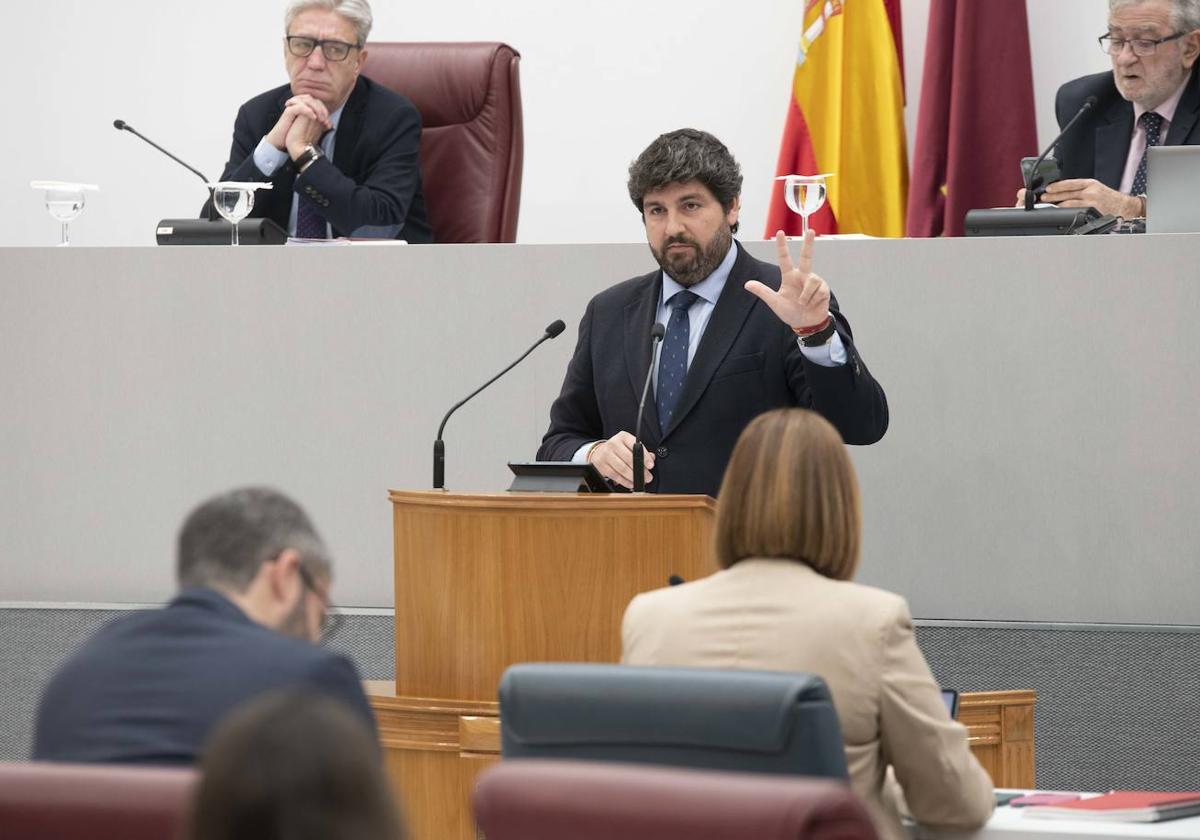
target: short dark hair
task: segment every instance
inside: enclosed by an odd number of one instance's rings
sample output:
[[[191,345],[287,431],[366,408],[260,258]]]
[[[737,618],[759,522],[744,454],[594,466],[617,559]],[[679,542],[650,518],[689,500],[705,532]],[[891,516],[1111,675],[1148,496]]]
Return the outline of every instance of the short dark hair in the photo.
[[[789,408],[772,410],[754,419],[740,435],[729,461],[719,493],[714,545],[718,565],[724,569],[748,557],[788,558],[806,564],[825,577],[841,580],[852,579],[859,560],[862,515],[855,471],[840,434],[825,418],[808,409]]]
[[[316,576],[329,579],[331,564],[326,548],[309,517],[298,504],[277,490],[263,487],[247,487],[233,490],[214,497],[202,503],[189,514],[180,531],[177,544],[177,577],[181,587],[205,586],[241,592],[250,584],[261,566],[289,548],[297,551],[304,566]]]
[[[726,146],[714,136],[706,132],[689,128],[683,128],[659,136],[630,164],[628,189],[631,200],[640,213],[644,213],[644,198],[646,193],[673,184],[695,180],[703,184],[728,212],[740,194],[743,180],[740,167]],[[736,233],[738,225],[734,223],[730,228]]]
[[[247,702],[219,724],[206,744],[200,764],[201,778],[195,794],[188,835],[193,840],[403,840],[403,822],[386,781],[379,747],[361,720],[342,703],[321,695],[292,690],[267,693]]]

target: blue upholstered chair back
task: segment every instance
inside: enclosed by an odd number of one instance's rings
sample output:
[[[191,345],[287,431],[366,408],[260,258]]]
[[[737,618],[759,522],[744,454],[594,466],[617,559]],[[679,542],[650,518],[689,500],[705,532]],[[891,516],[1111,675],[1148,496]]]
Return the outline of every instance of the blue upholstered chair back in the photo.
[[[848,778],[839,723],[824,681],[812,674],[585,664],[523,664],[510,667],[502,676],[499,691],[503,757],[581,759],[839,778]]]

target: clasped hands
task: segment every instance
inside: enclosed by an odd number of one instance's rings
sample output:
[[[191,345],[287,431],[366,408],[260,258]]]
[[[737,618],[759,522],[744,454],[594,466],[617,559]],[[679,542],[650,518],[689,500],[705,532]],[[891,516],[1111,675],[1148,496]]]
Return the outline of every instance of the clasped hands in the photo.
[[[1101,214],[1117,216],[1127,219],[1137,218],[1144,215],[1144,208],[1140,197],[1123,193],[1113,189],[1094,179],[1069,179],[1057,181],[1048,185],[1041,201],[1063,207],[1095,207]],[[1022,189],[1017,192],[1016,206],[1024,207],[1026,190]]]
[[[812,258],[815,236],[810,230],[802,242],[798,261],[793,263],[790,256],[787,237],[779,230],[775,237],[781,278],[780,289],[776,291],[757,280],[748,281],[743,287],[764,302],[782,322],[793,328],[812,328],[824,323],[829,313],[830,289],[825,280],[812,271]],[[622,431],[606,440],[601,441],[588,450],[587,459],[604,477],[625,488],[633,489],[633,455],[634,435],[627,431]],[[645,481],[649,483],[654,463],[654,452],[648,449],[644,452]]]
[[[288,99],[283,113],[265,138],[275,148],[286,152],[294,160],[300,156],[308,145],[316,143],[325,131],[333,127],[326,106],[319,100],[307,94],[301,94]]]

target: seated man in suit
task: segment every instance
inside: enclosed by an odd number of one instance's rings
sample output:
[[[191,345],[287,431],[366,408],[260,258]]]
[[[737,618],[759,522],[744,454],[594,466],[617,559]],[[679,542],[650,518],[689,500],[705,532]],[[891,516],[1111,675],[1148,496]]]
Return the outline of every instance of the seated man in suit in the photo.
[[[272,218],[291,235],[304,238],[343,236],[404,239],[411,243],[433,242],[422,191],[419,161],[421,118],[411,101],[359,74],[368,58],[364,48],[373,20],[367,0],[293,0],[285,13],[284,59],[291,83],[266,92],[246,102],[237,114],[230,157],[221,177],[221,181],[272,182],[272,189],[258,191],[251,216]]]
[[[45,689],[37,713],[33,751],[34,759],[111,763],[184,764],[193,762],[211,728],[229,711],[247,699],[273,689],[295,687],[315,691],[344,703],[374,732],[374,720],[354,665],[345,657],[316,646],[328,614],[331,567],[326,548],[303,509],[272,489],[244,488],[220,495],[203,503],[188,516],[178,538],[177,573],[182,591],[163,609],[137,611],[102,628],[67,661]]]
[[[1098,103],[1059,141],[1057,153],[1064,179],[1049,186],[1042,200],[1066,207],[1092,206],[1104,213],[1130,218],[1146,216],[1146,148],[1153,145],[1200,145],[1200,77],[1196,68],[1200,51],[1200,3],[1195,0],[1110,0],[1108,32],[1100,38],[1101,47],[1111,58],[1113,71],[1078,78],[1061,86],[1056,97],[1056,112],[1060,126],[1064,126],[1091,95]],[[1018,194],[1018,205],[1024,202],[1024,190]]]
[[[736,240],[742,179],[739,165],[719,139],[702,131],[683,129],[659,136],[630,166],[628,187],[631,200],[641,213],[650,249],[661,269],[619,284],[592,298],[580,323],[578,342],[537,457],[541,460],[590,462],[615,485],[633,487],[632,447],[642,388],[652,362],[651,329],[657,320],[666,327],[642,427],[647,487],[651,492],[716,494],[727,459],[741,431],[758,413],[787,405],[813,408],[830,420],[848,443],[869,444],[881,439],[889,423],[886,396],[863,362],[828,284],[812,270],[813,233],[802,244],[798,262],[793,266],[783,232],[776,234],[779,266],[753,259]]]

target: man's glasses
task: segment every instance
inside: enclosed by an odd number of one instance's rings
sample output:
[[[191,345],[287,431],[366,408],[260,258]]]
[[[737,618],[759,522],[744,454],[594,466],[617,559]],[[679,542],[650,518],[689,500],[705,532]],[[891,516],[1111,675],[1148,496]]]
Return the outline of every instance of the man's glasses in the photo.
[[[1117,38],[1109,34],[1102,35],[1098,39],[1101,48],[1104,53],[1113,56],[1119,55],[1128,43],[1136,56],[1143,57],[1153,54],[1158,45],[1181,38],[1190,33],[1184,32],[1179,32],[1159,39],[1127,39]]]
[[[308,57],[319,46],[325,59],[332,62],[339,62],[345,60],[352,49],[358,49],[359,45],[336,40],[319,40],[303,36],[286,36],[286,41],[289,52],[296,57]]]
[[[315,580],[303,564],[299,564],[297,568],[303,584],[323,603],[324,611],[319,630],[321,642],[326,642],[335,637],[342,626],[345,616],[333,606],[326,595],[317,588]]]

